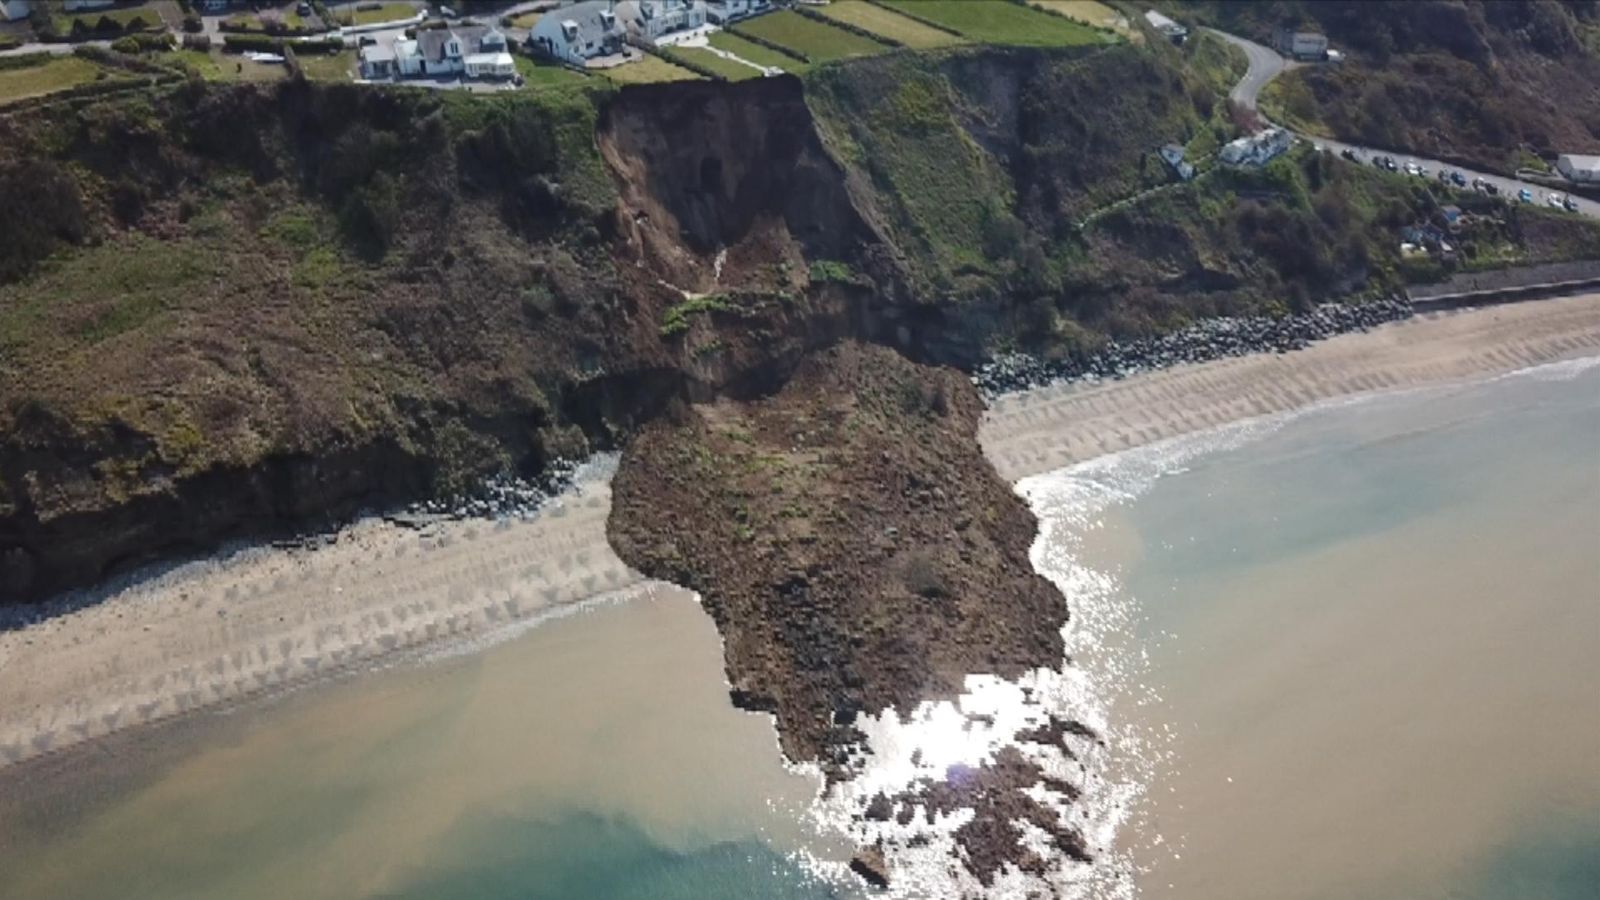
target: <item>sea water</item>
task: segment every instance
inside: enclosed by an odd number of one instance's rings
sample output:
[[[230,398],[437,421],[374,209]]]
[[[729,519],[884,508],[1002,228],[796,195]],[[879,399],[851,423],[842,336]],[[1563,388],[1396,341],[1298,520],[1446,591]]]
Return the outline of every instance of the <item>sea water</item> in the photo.
[[[1035,559],[1093,615],[1078,627],[1078,662],[1096,675],[1108,701],[1115,760],[1143,789],[1118,842],[1140,896],[1210,900],[1324,898],[1593,899],[1600,884],[1600,367],[1576,360],[1480,383],[1365,398],[1282,418],[1250,422],[1084,464],[1022,482],[1045,527]]]
[[[152,898],[551,898],[809,898],[846,896],[812,873],[849,855],[819,838],[806,812],[820,779],[785,766],[769,719],[730,706],[716,629],[689,592],[664,587],[629,602],[593,604],[486,650],[325,684],[207,721],[183,734],[153,734],[160,749],[108,762],[85,750],[26,798],[0,798],[0,897],[73,900]]]
[[[1600,368],[1568,363],[1475,384],[1380,396],[1238,425],[1080,464],[1017,485],[1042,521],[1033,560],[1069,596],[1068,666],[1057,679],[1059,710],[1099,729],[1104,749],[1085,756],[1085,822],[1101,858],[1090,868],[1063,867],[1052,888],[1062,897],[1591,899],[1600,864]],[[688,593],[663,589],[650,599],[591,607],[482,652],[337,682],[211,718],[177,736],[157,729],[146,752],[117,741],[67,757],[25,796],[0,797],[0,897],[55,898],[750,898],[855,896],[857,889],[836,877],[849,849],[815,827],[816,778],[783,765],[769,721],[729,707],[716,630]],[[935,864],[928,877],[900,881],[902,896],[949,897]],[[973,698],[1000,705],[1017,691],[991,683]],[[901,737],[916,738],[948,719],[931,714]],[[997,890],[1027,896],[1020,879],[999,879]]]

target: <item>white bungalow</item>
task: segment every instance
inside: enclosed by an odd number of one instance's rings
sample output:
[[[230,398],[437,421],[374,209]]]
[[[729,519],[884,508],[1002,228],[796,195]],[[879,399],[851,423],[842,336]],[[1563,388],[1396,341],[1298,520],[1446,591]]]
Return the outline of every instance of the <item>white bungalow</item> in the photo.
[[[770,0],[705,0],[707,20],[720,25],[765,12],[772,8]]]

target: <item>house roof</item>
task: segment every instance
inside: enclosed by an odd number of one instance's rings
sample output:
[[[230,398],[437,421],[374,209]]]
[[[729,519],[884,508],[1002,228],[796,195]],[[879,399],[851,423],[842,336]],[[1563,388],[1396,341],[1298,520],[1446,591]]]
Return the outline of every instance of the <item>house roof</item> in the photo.
[[[452,37],[460,42],[462,55],[476,52],[483,38],[491,29],[485,26],[464,26],[455,28],[422,30],[418,32],[418,41],[423,58],[431,62],[440,62],[446,58],[445,49]]]
[[[572,44],[582,45],[599,41],[608,36],[620,34],[620,26],[617,22],[610,0],[589,0],[551,12],[540,19],[534,28],[537,34],[555,39],[561,35],[561,26],[571,23],[577,32]],[[605,24],[602,14],[612,20],[609,27]]]
[[[396,59],[398,47],[392,48],[374,44],[361,47],[359,54],[360,62],[373,62],[392,61]]]
[[[1600,156],[1571,154],[1561,154],[1559,159],[1567,161],[1569,165],[1576,169],[1593,170],[1600,170]]]

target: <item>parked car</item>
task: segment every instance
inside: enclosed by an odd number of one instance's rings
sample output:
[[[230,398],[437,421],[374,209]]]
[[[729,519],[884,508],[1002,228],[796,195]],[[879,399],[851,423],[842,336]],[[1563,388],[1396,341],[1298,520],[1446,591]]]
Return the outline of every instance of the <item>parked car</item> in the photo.
[[[1524,188],[1519,191],[1518,196],[1519,201],[1525,203],[1531,203],[1533,200],[1533,194],[1531,190],[1526,188]]]
[[[363,35],[358,38],[358,46],[362,47],[376,45],[377,39],[369,35]]]
[[[1547,204],[1554,208],[1561,209],[1565,209],[1566,196],[1559,192],[1550,192],[1547,197]]]
[[[1500,192],[1498,186],[1491,182],[1485,181],[1484,184],[1484,191],[1491,196],[1498,196]]]
[[[1467,183],[1465,176],[1458,170],[1450,172],[1450,181],[1458,187],[1465,187]]]
[[[1340,152],[1340,156],[1345,159],[1351,161],[1357,161],[1357,154],[1351,148],[1345,148]]]
[[[297,4],[296,9],[297,14],[303,17],[311,15],[313,11],[310,2],[301,2]]]
[[[1578,212],[1578,205],[1575,199],[1574,199],[1569,195],[1563,200],[1564,207],[1567,211],[1574,212]]]
[[[1414,162],[1407,162],[1404,166],[1404,171],[1409,175],[1422,175],[1424,171],[1421,166]]]

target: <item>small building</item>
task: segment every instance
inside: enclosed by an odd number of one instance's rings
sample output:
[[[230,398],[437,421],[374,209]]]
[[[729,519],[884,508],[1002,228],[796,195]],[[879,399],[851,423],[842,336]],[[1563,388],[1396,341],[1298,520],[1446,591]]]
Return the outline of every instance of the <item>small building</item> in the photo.
[[[768,11],[772,8],[771,0],[705,0],[706,18],[713,23],[722,25]]]
[[[1274,35],[1274,48],[1284,55],[1300,60],[1321,60],[1326,58],[1328,53],[1328,41],[1326,35],[1315,32],[1305,32],[1281,27]]]
[[[559,61],[581,66],[588,60],[620,52],[624,42],[624,33],[610,0],[588,0],[544,14],[537,22],[528,39],[530,49],[545,53]]]
[[[385,47],[379,44],[371,44],[361,47],[358,55],[360,76],[366,80],[379,80],[395,78],[400,74],[395,46]]]
[[[1184,161],[1185,150],[1182,146],[1175,144],[1166,144],[1158,151],[1162,160],[1170,167],[1180,180],[1187,181],[1194,177],[1195,171],[1192,165]]]
[[[1148,10],[1145,14],[1145,18],[1150,27],[1174,43],[1183,44],[1188,35],[1188,29],[1184,26],[1161,13],[1155,10]]]
[[[30,0],[0,0],[0,21],[20,21],[29,18],[32,8]]]
[[[399,39],[393,42],[393,49],[396,61],[397,74],[401,77],[412,77],[424,74],[424,61],[421,49],[417,40],[411,39]]]
[[[615,5],[615,14],[629,34],[646,44],[653,45],[674,34],[702,27],[707,23],[707,9],[703,0],[623,0]]]
[[[1217,154],[1223,163],[1236,166],[1257,166],[1262,165],[1289,149],[1293,140],[1292,135],[1284,129],[1273,127],[1256,134],[1236,139],[1223,146]]]
[[[1600,156],[1562,154],[1558,157],[1556,168],[1561,175],[1570,181],[1581,183],[1600,183]]]

